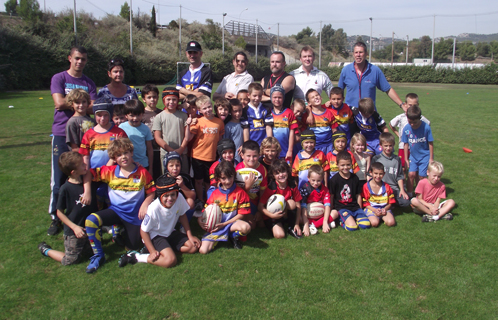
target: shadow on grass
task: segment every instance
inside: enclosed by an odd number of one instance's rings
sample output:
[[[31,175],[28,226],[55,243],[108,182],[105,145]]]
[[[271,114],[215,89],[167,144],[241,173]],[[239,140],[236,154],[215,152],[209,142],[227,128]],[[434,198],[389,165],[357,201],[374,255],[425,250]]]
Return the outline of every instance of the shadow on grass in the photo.
[[[20,137],[33,136],[50,136],[51,134],[51,132],[41,132],[43,133],[38,132],[38,133],[23,134],[10,136],[0,136],[0,139],[18,138]]]
[[[40,141],[42,142],[24,143],[25,144],[10,145],[0,146],[0,150],[2,149],[6,149],[22,147],[27,147],[39,145],[50,145],[51,143],[51,141]]]

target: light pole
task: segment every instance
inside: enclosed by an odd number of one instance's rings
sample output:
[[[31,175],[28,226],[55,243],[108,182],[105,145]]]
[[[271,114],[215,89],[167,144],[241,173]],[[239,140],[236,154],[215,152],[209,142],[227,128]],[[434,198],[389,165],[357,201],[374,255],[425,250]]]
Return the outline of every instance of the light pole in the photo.
[[[240,37],[240,26],[241,20],[240,22],[241,16],[241,15],[243,12],[248,10],[248,8],[246,8],[242,10],[239,15],[239,17],[238,21],[239,19],[238,30],[239,28],[238,33]]]
[[[130,0],[130,54],[133,55],[132,37],[132,0]]]
[[[255,48],[255,60],[257,66],[258,58],[258,38],[259,28],[258,19],[256,19],[255,34],[256,39]]]
[[[227,14],[228,13],[223,13],[223,17],[222,32],[222,51],[223,57],[225,52],[224,43],[225,39],[224,32],[224,19]]]
[[[370,17],[371,25],[370,41],[370,45],[369,58],[371,62],[373,61],[372,56],[372,37],[373,23],[373,19],[374,18]]]
[[[74,26],[75,42],[75,46],[77,46],[77,31],[76,14],[76,0],[74,0],[73,18],[74,22]]]

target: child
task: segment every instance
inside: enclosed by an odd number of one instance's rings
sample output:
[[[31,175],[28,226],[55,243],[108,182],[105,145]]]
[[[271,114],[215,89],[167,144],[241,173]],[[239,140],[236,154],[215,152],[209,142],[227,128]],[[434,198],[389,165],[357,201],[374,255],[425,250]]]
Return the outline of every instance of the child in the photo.
[[[218,142],[217,148],[217,152],[219,159],[212,164],[209,170],[210,186],[207,192],[207,198],[209,198],[211,193],[218,187],[219,182],[216,178],[215,171],[216,167],[223,161],[227,161],[231,163],[235,167],[238,163],[234,158],[235,150],[236,152],[235,145],[232,140],[224,138]]]
[[[395,219],[390,209],[395,202],[393,191],[387,183],[383,182],[384,173],[384,165],[379,162],[373,162],[369,170],[372,179],[363,186],[363,190],[362,192],[364,211],[370,222],[373,227],[377,227],[379,224],[381,218],[388,227],[396,225]]]
[[[69,265],[78,263],[83,255],[87,253],[91,256],[91,247],[84,229],[86,217],[94,210],[93,206],[88,206],[81,203],[81,198],[84,189],[81,177],[87,173],[86,166],[81,155],[75,151],[63,152],[59,158],[59,166],[62,172],[70,178],[60,188],[57,209],[57,216],[64,224],[64,242],[65,252],[53,250],[48,244],[42,242],[37,246],[41,253],[59,262],[63,265]]]
[[[249,94],[248,90],[244,89],[238,91],[237,96],[236,98],[240,101],[243,108],[244,109],[246,109],[250,101],[249,98]]]
[[[152,127],[154,119],[162,110],[157,107],[159,92],[158,88],[152,84],[146,84],[143,88],[141,92],[142,99],[145,103],[145,112],[142,121],[149,129],[153,135]],[[152,142],[153,154],[153,175],[152,175],[155,181],[161,174],[161,155],[160,148],[157,144],[153,138]]]
[[[352,161],[352,173],[357,173],[359,170],[354,157],[350,150],[346,150],[347,142],[347,138],[346,133],[342,132],[341,130],[337,130],[332,136],[333,150],[326,155],[330,170],[330,178],[336,174],[337,174],[339,170],[337,162],[336,157],[338,153],[345,150],[351,155]]]
[[[250,102],[244,111],[241,120],[241,125],[243,129],[244,141],[252,140],[260,144],[265,137],[270,137],[274,134],[272,130],[273,124],[273,118],[270,110],[265,107],[261,102],[263,94],[263,89],[259,83],[250,83],[248,90]]]
[[[410,195],[413,191],[415,180],[420,177],[427,177],[427,167],[430,162],[434,161],[434,152],[432,131],[430,126],[421,120],[421,109],[415,105],[408,108],[407,112],[408,124],[403,129],[401,140],[404,144],[404,154],[408,156],[408,150],[410,150],[409,158],[405,158],[406,166],[409,170],[407,185],[407,190]]]
[[[365,136],[367,143],[368,148],[367,152],[373,155],[380,154],[382,150],[378,140],[381,132],[388,132],[386,125],[382,117],[375,110],[375,106],[374,101],[370,98],[364,98],[359,101],[359,105],[358,109],[352,107],[352,111],[354,115],[355,124],[359,131]]]
[[[281,147],[281,151],[278,156],[280,159],[285,159],[289,164],[292,160],[295,138],[295,132],[298,127],[294,114],[291,110],[283,106],[283,104],[285,93],[285,89],[280,86],[271,87],[270,96],[273,106],[272,113],[274,125],[273,126],[273,135],[278,141]]]
[[[359,169],[356,173],[362,185],[366,183],[367,178],[367,174],[369,171],[371,159],[371,154],[364,152],[367,148],[366,139],[361,133],[357,132],[352,136],[350,144],[350,149],[352,152]]]
[[[288,228],[287,232],[296,239],[303,238],[299,224],[301,213],[301,202],[302,198],[294,180],[291,176],[291,170],[288,164],[282,159],[277,159],[271,166],[269,175],[271,178],[267,188],[260,200],[259,205],[259,211],[263,212],[265,226],[272,232],[273,236],[277,239],[285,237],[285,231],[283,226],[284,222],[288,222]],[[266,208],[267,200],[274,194],[278,194],[283,195],[286,201],[285,211],[280,211],[273,213],[269,212]]]
[[[134,146],[133,160],[141,165],[153,176],[153,153],[152,142],[153,138],[150,130],[142,121],[145,110],[144,106],[141,101],[133,99],[127,101],[125,104],[125,111],[128,122],[122,123],[120,126],[126,133],[128,137],[132,142]]]
[[[115,104],[114,107],[112,119],[112,121],[115,125],[119,127],[120,124],[125,122],[127,121],[126,116],[124,109],[124,104]]]
[[[198,110],[204,117],[198,118],[198,122],[190,127],[190,131],[189,140],[193,139],[192,156],[192,165],[194,173],[195,187],[197,198],[204,203],[204,190],[208,190],[210,181],[209,178],[209,170],[211,166],[216,160],[216,147],[219,141],[222,137],[224,133],[224,124],[222,120],[214,117],[211,101],[208,96],[204,95],[196,99],[196,105]]]
[[[308,103],[311,107],[311,112],[310,116],[313,120],[313,124],[309,124],[308,128],[315,132],[316,138],[316,148],[322,151],[326,154],[333,151],[332,142],[332,132],[334,127],[334,130],[336,126],[335,122],[335,118],[330,108],[326,108],[322,104],[322,100],[320,95],[317,91],[313,89],[309,89],[306,94],[306,98]]]
[[[74,110],[73,116],[67,121],[66,128],[66,143],[68,144],[72,151],[78,151],[84,134],[89,129],[95,126],[95,121],[91,117],[87,115],[87,109],[91,100],[89,95],[84,89],[73,89],[66,97],[66,104]]]
[[[262,141],[260,150],[260,154],[263,156],[259,158],[259,162],[263,165],[268,173],[270,168],[274,161],[278,159],[279,154],[281,154],[281,149],[280,145],[278,141],[275,137],[267,137]]]
[[[204,235],[202,239],[202,244],[199,251],[202,254],[206,254],[212,251],[216,241],[225,241],[230,240],[235,249],[242,249],[242,245],[238,238],[247,235],[251,230],[250,224],[242,220],[244,216],[250,215],[250,210],[249,197],[245,191],[234,183],[236,173],[232,163],[228,161],[221,161],[215,170],[215,177],[220,183],[207,200],[206,206],[216,203],[220,208],[223,214],[221,221],[214,230]]]
[[[148,206],[146,214],[141,224],[140,233],[148,253],[139,253],[135,251],[130,251],[119,258],[119,267],[123,267],[128,264],[145,263],[153,264],[161,267],[168,268],[175,266],[177,263],[175,252],[188,253],[192,254],[196,252],[200,245],[200,240],[191,233],[189,223],[185,214],[189,207],[185,199],[179,191],[180,187],[176,183],[175,179],[166,175],[162,175],[157,181],[155,194],[157,198]],[[175,230],[175,225],[179,221],[186,233]]]
[[[182,172],[189,174],[189,164],[187,158],[187,142],[186,135],[190,130],[190,121],[188,121],[188,115],[178,110],[179,91],[174,88],[169,87],[164,89],[162,93],[162,99],[165,106],[164,110],[154,118],[152,129],[154,133],[155,140],[161,149],[161,160],[165,157],[168,152],[176,151],[181,156],[182,168]],[[162,162],[161,172],[166,172]]]
[[[307,127],[306,120],[307,116],[306,111],[306,104],[304,100],[300,99],[294,99],[291,105],[291,109],[294,113],[298,127],[295,131],[295,139],[293,155],[297,154],[302,148],[301,143],[300,136],[302,131],[304,131]]]
[[[94,181],[101,181],[107,183],[110,202],[109,208],[99,211],[88,216],[85,222],[86,229],[94,254],[86,270],[87,273],[93,273],[106,262],[101,242],[101,226],[106,225],[124,225],[124,231],[123,236],[126,247],[133,250],[138,250],[142,243],[140,236],[140,226],[149,205],[153,201],[155,188],[152,178],[147,170],[138,164],[133,162],[133,144],[128,138],[121,138],[111,142],[108,149],[109,155],[117,164],[110,166],[103,166],[90,171]]]
[[[195,190],[192,181],[191,177],[187,174],[181,172],[181,168],[182,164],[180,155],[174,151],[169,153],[165,156],[164,161],[165,175],[175,179],[178,186],[180,192],[186,200],[191,210],[194,206],[194,200],[196,196]],[[187,216],[190,220],[192,212],[187,212]]]
[[[428,166],[427,171],[428,175],[427,179],[422,179],[417,186],[415,191],[416,195],[411,201],[411,205],[415,213],[423,213],[422,222],[429,222],[436,221],[440,219],[448,220],[452,220],[453,216],[450,212],[455,206],[456,204],[454,200],[450,199],[441,202],[441,200],[446,199],[446,192],[445,185],[440,181],[444,171],[442,163],[433,160]]]
[[[308,171],[308,182],[306,182],[300,190],[302,198],[302,217],[304,225],[303,232],[305,236],[313,235],[318,232],[317,228],[322,227],[322,231],[326,233],[330,232],[330,228],[335,228],[336,225],[334,220],[338,218],[338,214],[336,210],[331,212],[330,191],[323,185],[324,175],[324,171],[322,167],[318,165],[312,165]],[[325,207],[325,211],[324,216],[318,219],[311,219],[308,215],[307,205],[314,202],[322,203]]]
[[[230,106],[230,102],[225,98],[215,99],[215,104],[216,116],[224,122],[224,124],[230,121],[230,111],[231,113]]]
[[[384,166],[385,174],[382,180],[390,186],[394,193],[394,198],[400,207],[406,207],[410,205],[410,200],[404,189],[404,176],[400,158],[394,154],[394,150],[395,138],[390,132],[382,132],[379,138],[382,149],[382,153],[373,157],[372,162],[379,162]]]
[[[351,137],[351,125],[354,121],[353,114],[351,110],[348,105],[344,103],[344,90],[339,87],[332,87],[330,94],[330,101],[331,105],[330,109],[335,117],[335,121],[338,126],[337,129],[341,130],[346,133],[347,139],[347,145],[351,144],[350,143]]]
[[[194,119],[198,118],[199,114],[198,116],[197,108],[195,102],[197,98],[195,95],[191,94],[190,94],[186,96],[183,104],[184,108],[184,109],[181,110],[186,113],[188,115],[192,117],[192,119]]]
[[[229,100],[231,107],[231,117],[230,121],[225,124],[225,133],[223,137],[224,138],[232,140],[234,142],[236,149],[235,155],[235,159],[239,164],[242,160],[240,154],[242,145],[244,141],[243,132],[242,125],[241,127],[240,120],[243,112],[243,108],[241,102],[237,99],[231,99]]]
[[[308,180],[308,170],[311,166],[316,164],[321,166],[324,171],[324,180],[327,181],[327,172],[330,168],[325,154],[321,151],[315,149],[316,138],[315,133],[311,130],[306,130],[301,133],[301,142],[303,150],[298,153],[295,158],[293,163],[292,170],[292,176],[298,178],[298,186],[300,190]],[[327,182],[325,185],[327,186]]]
[[[345,230],[350,231],[358,230],[358,228],[367,229],[371,227],[369,220],[362,209],[362,192],[358,177],[350,172],[352,165],[352,159],[350,154],[346,151],[340,151],[337,156],[337,162],[339,169],[339,174],[334,175],[330,180],[328,186],[331,196],[331,200],[341,219],[341,225]]]

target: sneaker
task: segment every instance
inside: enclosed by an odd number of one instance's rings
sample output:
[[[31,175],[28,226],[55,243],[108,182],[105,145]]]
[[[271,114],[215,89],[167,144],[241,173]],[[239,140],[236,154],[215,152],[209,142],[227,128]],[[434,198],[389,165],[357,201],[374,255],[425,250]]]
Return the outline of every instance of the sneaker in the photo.
[[[186,232],[182,224],[179,228],[179,232],[184,233],[182,234],[186,234]]]
[[[318,231],[314,224],[312,222],[309,226],[310,234],[313,235],[317,234],[318,232]]]
[[[446,220],[453,220],[453,216],[452,213],[448,213],[446,214],[442,217],[441,218],[441,219]]]
[[[52,249],[51,246],[50,246],[45,242],[41,242],[38,246],[38,250],[40,251],[42,255],[47,256],[46,253],[47,251]]]
[[[335,221],[332,221],[329,225],[331,226],[329,227],[333,229],[336,228],[336,224]]]
[[[202,216],[202,211],[204,208],[204,202],[198,199],[195,201],[195,205],[194,207],[195,213],[194,211],[193,217],[195,217],[197,218]]]
[[[105,263],[105,256],[95,255],[90,258],[90,263],[87,267],[86,269],[86,273],[94,273],[99,267]]]
[[[123,267],[127,265],[127,264],[131,264],[133,265],[137,263],[138,262],[136,257],[137,251],[131,250],[121,256],[118,262],[119,267]]]
[[[145,246],[138,252],[141,254],[149,254],[149,252],[146,246]]]
[[[290,235],[297,239],[301,239],[303,237],[301,236],[300,236],[295,232],[293,228],[289,228],[288,231],[289,235]]]
[[[53,236],[57,234],[61,231],[62,227],[60,220],[52,220],[50,227],[48,229],[47,233],[49,236]]]
[[[240,240],[239,241],[239,237],[234,237],[236,238],[229,237],[230,242],[232,243],[235,249],[242,249],[242,244]]]
[[[116,235],[118,236],[113,236],[112,238],[112,242],[117,244],[118,245],[122,247],[125,247],[125,243],[123,237],[120,235]]]
[[[426,214],[425,213],[422,217],[422,222],[433,222],[436,220],[434,220],[432,215]]]

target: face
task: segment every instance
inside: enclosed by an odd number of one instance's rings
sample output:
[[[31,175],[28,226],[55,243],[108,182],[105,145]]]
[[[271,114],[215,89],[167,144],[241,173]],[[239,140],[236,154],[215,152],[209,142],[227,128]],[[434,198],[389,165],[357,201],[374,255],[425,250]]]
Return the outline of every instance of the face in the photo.
[[[222,188],[226,190],[233,186],[234,181],[234,177],[229,177],[224,174],[221,174],[219,181],[220,181]]]
[[[293,112],[294,112],[295,117],[300,118],[298,117],[302,117],[304,110],[304,106],[300,104],[295,103],[294,106]]]
[[[126,116],[124,115],[114,115],[112,119],[113,119],[114,124],[118,126],[122,123],[126,122],[127,120]]]
[[[222,106],[218,106],[217,109],[217,113],[218,117],[222,120],[225,120],[229,114],[229,109]]]
[[[315,145],[317,143],[313,140],[305,140],[302,144],[303,148],[306,152],[310,153],[315,149]]]
[[[110,119],[110,116],[108,112],[104,111],[100,111],[96,113],[95,114],[95,120],[97,124],[101,126],[105,126],[109,123]]]
[[[68,59],[70,63],[70,70],[78,72],[82,72],[87,62],[87,54],[83,54],[76,50],[69,56],[68,55]]]
[[[108,75],[110,79],[111,77],[111,81],[120,83],[123,81],[124,77],[124,70],[122,66],[114,66],[111,71],[108,71]]]
[[[161,204],[166,208],[171,208],[174,204],[175,203],[178,196],[178,191],[174,190],[174,191],[167,192],[161,195],[160,200]]]
[[[197,109],[195,105],[192,105],[187,103],[186,105],[186,109],[188,113],[189,114],[190,114],[192,118],[195,118],[196,117]]]
[[[407,98],[406,101],[406,105],[407,103],[408,107],[415,106],[419,106],[419,104],[418,99]]]
[[[264,149],[263,151],[264,157],[268,160],[272,161],[276,159],[278,151],[277,148],[273,145],[269,147]]]
[[[151,91],[145,95],[143,99],[147,106],[148,107],[153,109],[157,107],[156,106],[158,102],[158,94],[155,92]]]
[[[373,169],[372,171],[371,169],[371,174],[374,181],[379,184],[381,183],[385,173],[384,170]]]
[[[256,107],[258,106],[261,101],[262,97],[262,91],[257,90],[253,90],[249,95],[249,99],[251,104]]]
[[[270,58],[270,66],[271,72],[275,75],[277,75],[283,72],[286,64],[283,59],[283,58],[281,54],[272,54]]]
[[[337,151],[343,151],[346,147],[347,141],[348,140],[340,138],[342,139],[336,139],[334,142],[334,149]]]
[[[356,63],[359,64],[363,63],[365,61],[366,57],[366,51],[363,47],[359,46],[355,47],[354,48],[354,58]]]
[[[382,148],[384,153],[389,156],[393,153],[394,147],[393,143],[385,142],[383,143],[382,144]]]
[[[242,106],[232,106],[232,112],[231,114],[233,119],[238,120],[240,120],[242,113],[243,109]]]
[[[242,158],[245,165],[251,168],[257,168],[258,164],[259,164],[258,160],[259,156],[259,152],[255,150],[244,150],[246,151],[242,154]]]
[[[167,164],[167,170],[172,177],[175,178],[179,175],[180,175],[181,169],[181,164],[179,160],[170,160]]]
[[[357,153],[361,153],[365,151],[365,144],[360,141],[357,141],[353,146],[354,151]]]
[[[311,67],[312,67],[314,60],[314,55],[312,51],[304,51],[301,53],[300,60],[304,68],[307,69]]]
[[[126,118],[131,126],[133,127],[137,127],[141,125],[143,116],[144,115],[143,113],[138,115],[130,114],[126,115]]]
[[[320,175],[314,172],[311,172],[309,175],[308,180],[311,186],[316,189],[320,187],[322,185],[323,179],[323,175]]]
[[[73,170],[72,174],[76,176],[81,176],[86,174],[87,173],[87,169],[86,165],[83,160],[82,158],[80,162],[77,166],[75,170]]]
[[[287,184],[288,180],[288,174],[285,170],[284,172],[279,172],[274,174],[274,177],[275,181],[281,185],[284,184],[284,185]]]
[[[281,107],[283,103],[284,97],[282,93],[280,92],[274,92],[271,96],[271,100],[272,104],[276,107]]]
[[[190,63],[195,65],[200,64],[203,53],[202,51],[188,51],[187,50],[186,55]]]
[[[330,100],[331,102],[333,107],[336,108],[340,108],[342,106],[344,99],[344,97],[342,95],[338,94],[333,94],[330,96]]]
[[[308,103],[313,106],[319,106],[322,104],[322,100],[320,95],[318,92],[314,91],[313,91],[309,93],[307,97]]]
[[[227,161],[231,161],[229,162],[233,161],[234,157],[234,150],[229,149],[224,151],[223,151],[222,155],[222,159],[226,160]]]
[[[243,73],[246,69],[247,65],[247,61],[246,61],[244,56],[242,55],[237,55],[233,62],[234,69],[237,75],[238,74]]]
[[[163,102],[165,106],[170,112],[174,112],[177,110],[178,104],[178,99],[176,96],[170,95],[168,96],[166,96],[163,100]]]
[[[344,175],[348,175],[349,171],[350,172],[352,165],[352,161],[350,160],[341,160],[343,159],[339,160],[337,165],[338,165],[339,172],[343,174]]]
[[[210,101],[209,101],[198,107],[198,111],[202,114],[204,115],[204,117],[208,118],[208,119],[212,117],[213,115],[212,105]]]
[[[114,160],[115,160],[117,164],[121,167],[126,167],[132,164],[133,164],[133,152],[129,151],[125,151],[127,152],[122,152],[117,154]]]
[[[86,99],[83,99],[79,100],[73,101],[72,107],[74,108],[74,111],[80,114],[86,114],[86,113],[88,106],[88,102]]]
[[[248,94],[249,93],[243,92],[237,94],[237,98],[241,103],[243,108],[245,108],[248,104],[250,101]]]
[[[430,171],[429,169],[427,172],[428,176],[427,178],[432,185],[434,185],[438,183],[441,180],[442,174],[434,170]]]
[[[409,124],[413,129],[417,129],[419,128],[421,124],[421,120],[419,119],[415,120],[407,119]]]

